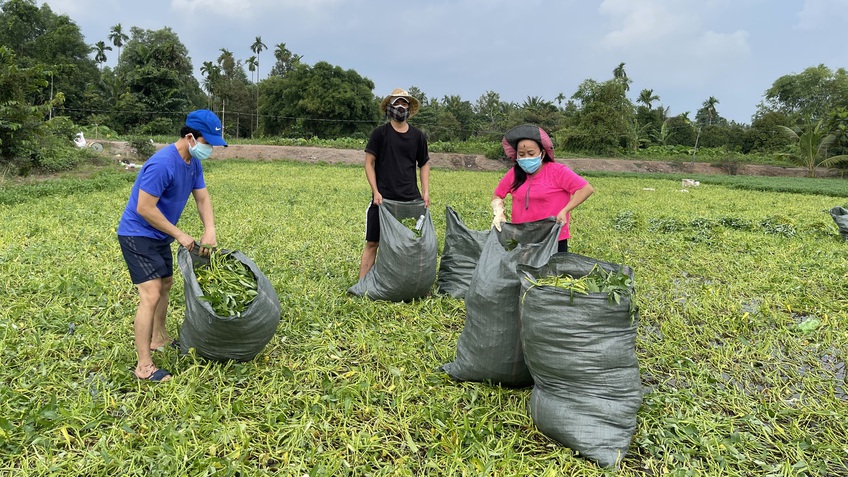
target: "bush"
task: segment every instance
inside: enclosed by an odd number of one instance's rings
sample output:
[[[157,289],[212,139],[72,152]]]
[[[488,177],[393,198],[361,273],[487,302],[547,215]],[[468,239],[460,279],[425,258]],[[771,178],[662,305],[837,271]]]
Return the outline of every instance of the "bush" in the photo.
[[[128,141],[131,147],[135,152],[138,158],[142,160],[145,160],[151,156],[156,152],[156,148],[154,144],[150,139],[144,138],[132,138]]]

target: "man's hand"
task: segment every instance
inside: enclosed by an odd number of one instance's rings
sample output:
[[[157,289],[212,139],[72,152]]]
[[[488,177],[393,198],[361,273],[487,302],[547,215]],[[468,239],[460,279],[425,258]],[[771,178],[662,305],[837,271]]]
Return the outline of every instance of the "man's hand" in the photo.
[[[198,254],[205,257],[209,256],[216,245],[217,247],[217,242],[216,235],[214,231],[205,231],[201,238],[200,247]]]
[[[430,197],[428,192],[427,192],[423,194],[423,199],[425,207],[425,208],[429,208],[430,204]]]
[[[378,206],[382,205],[383,201],[383,199],[382,195],[378,192],[373,194],[373,201],[372,199],[373,204]]]
[[[195,241],[193,237],[189,235],[184,233],[180,233],[176,238],[179,244],[186,248],[187,250],[192,251],[195,243]]]

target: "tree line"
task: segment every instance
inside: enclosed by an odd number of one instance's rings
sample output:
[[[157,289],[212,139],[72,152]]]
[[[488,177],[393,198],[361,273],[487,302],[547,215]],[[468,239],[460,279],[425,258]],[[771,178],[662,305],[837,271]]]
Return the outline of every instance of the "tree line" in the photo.
[[[117,24],[94,44],[88,44],[71,17],[54,13],[46,2],[39,7],[34,0],[0,0],[0,161],[41,168],[60,161],[61,151],[81,126],[101,125],[122,135],[174,135],[189,110],[206,107],[215,111],[221,118],[228,138],[316,137],[323,139],[364,138],[381,120],[373,82],[352,69],[346,70],[321,60],[310,65],[280,42],[269,49],[260,36],[244,50],[253,54],[244,59],[223,47],[218,57],[200,63],[201,82],[195,78],[189,52],[172,29],[149,30]],[[723,119],[718,97],[707,97],[698,111],[672,115],[653,88],[634,93],[623,62],[605,80],[585,79],[571,96],[560,93],[553,101],[530,95],[522,103],[502,101],[498,92],[487,91],[473,102],[452,94],[433,99],[415,85],[406,88],[421,101],[421,111],[410,121],[423,130],[431,142],[498,141],[505,130],[520,123],[536,123],[551,132],[560,150],[597,156],[660,155],[669,148],[714,148],[732,154],[782,154],[786,157],[834,165],[848,152],[848,72],[820,65],[778,78],[764,94],[750,125]],[[268,55],[272,65],[263,79],[260,68]],[[118,56],[114,68],[105,65],[113,51]]]

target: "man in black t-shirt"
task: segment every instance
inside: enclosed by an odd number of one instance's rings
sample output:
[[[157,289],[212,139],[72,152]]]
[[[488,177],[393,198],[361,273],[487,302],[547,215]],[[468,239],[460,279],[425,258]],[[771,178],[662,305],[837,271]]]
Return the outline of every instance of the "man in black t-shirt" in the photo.
[[[372,191],[372,200],[367,212],[366,223],[366,244],[362,255],[359,275],[360,279],[365,276],[375,263],[380,237],[380,229],[378,208],[385,199],[402,201],[423,200],[426,208],[430,205],[429,188],[430,165],[426,138],[421,131],[407,123],[407,119],[415,115],[420,108],[420,103],[405,90],[397,88],[381,102],[380,107],[390,121],[374,129],[365,150],[365,165],[366,177]],[[420,168],[420,192],[416,183],[416,167]]]

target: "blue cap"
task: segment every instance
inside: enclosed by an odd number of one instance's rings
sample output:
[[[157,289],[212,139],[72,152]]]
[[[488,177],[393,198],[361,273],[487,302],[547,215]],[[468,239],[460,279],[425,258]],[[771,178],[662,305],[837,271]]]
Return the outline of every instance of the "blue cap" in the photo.
[[[186,119],[185,125],[190,128],[197,130],[208,143],[213,146],[228,146],[222,136],[222,123],[215,113],[206,109],[201,109],[189,113]]]

